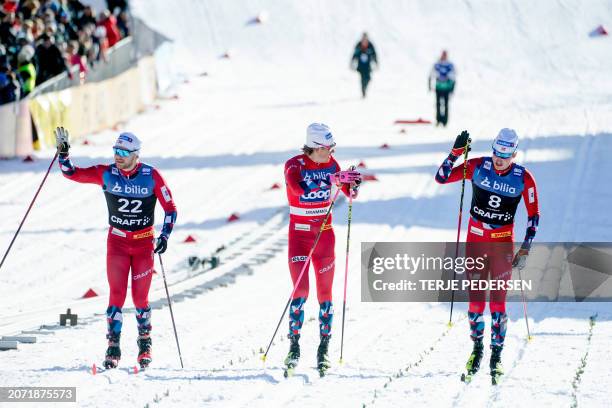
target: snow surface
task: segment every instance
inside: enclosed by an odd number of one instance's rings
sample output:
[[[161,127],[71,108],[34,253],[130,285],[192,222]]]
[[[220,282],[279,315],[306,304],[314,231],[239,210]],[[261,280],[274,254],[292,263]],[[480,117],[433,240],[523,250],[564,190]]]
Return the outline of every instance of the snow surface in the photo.
[[[612,190],[605,178],[611,149],[612,81],[607,73],[612,63],[612,44],[608,38],[588,38],[591,29],[612,19],[611,1],[512,1],[496,2],[390,1],[251,1],[247,2],[133,0],[133,12],[174,41],[158,50],[158,66],[165,95],[172,96],[123,126],[144,140],[143,159],[161,170],[173,192],[180,213],[165,260],[185,368],[180,370],[168,307],[153,311],[154,366],[135,376],[124,370],[91,375],[88,370],[103,359],[107,286],[105,275],[106,208],[99,188],[65,181],[56,165],[0,273],[0,336],[49,324],[34,344],[21,344],[18,351],[0,352],[0,385],[77,386],[78,406],[363,406],[573,406],[608,406],[612,380],[610,339],[612,311],[609,304],[529,304],[529,321],[534,339],[527,343],[521,304],[510,304],[507,344],[503,356],[507,374],[504,383],[493,388],[483,372],[467,387],[458,379],[471,347],[463,304],[458,307],[453,328],[447,328],[448,304],[360,303],[359,251],[361,241],[454,241],[459,186],[438,186],[432,178],[459,131],[469,128],[475,143],[471,155],[488,154],[491,139],[501,127],[514,127],[522,137],[518,161],[531,169],[538,183],[542,215],[537,241],[612,241],[612,220],[609,213]],[[354,203],[344,362],[338,365],[344,268],[338,266],[334,287],[336,314],[330,357],[334,366],[324,380],[314,370],[317,342],[316,301],[307,302],[301,363],[293,378],[284,380],[281,367],[288,346],[283,323],[265,365],[260,359],[291,289],[286,262],[286,201],[284,189],[268,190],[273,183],[282,183],[282,165],[302,145],[306,125],[314,120],[330,124],[338,141],[337,157],[343,167],[363,160],[380,181],[367,183]],[[0,162],[1,199],[0,249],[7,247],[54,153],[45,151],[34,164],[11,161]],[[400,118],[432,118],[434,97],[426,92],[426,76],[443,47],[458,67],[458,87],[451,103],[449,128],[414,126],[401,133],[393,121]],[[357,74],[348,69],[352,47],[366,29],[380,54],[381,69],[375,72],[367,100],[360,99]],[[116,130],[88,136],[89,145],[73,144],[72,157],[81,166],[109,161]],[[184,268],[189,255],[203,256],[231,243],[221,254],[224,266],[199,275]],[[122,367],[136,364],[135,320],[126,312]],[[335,211],[338,265],[343,265],[346,204],[341,202]],[[70,306],[82,321],[74,328],[57,328],[57,315]],[[150,300],[164,300],[163,281],[155,276]],[[516,233],[521,236],[527,219],[520,205]],[[84,301],[78,299],[91,286],[102,296]],[[249,24],[259,14],[268,16],[264,25]],[[225,222],[232,212],[241,214],[238,223]],[[180,243],[189,234],[199,241],[194,245]],[[589,317],[598,314],[589,338]],[[219,58],[230,49],[231,59]]]

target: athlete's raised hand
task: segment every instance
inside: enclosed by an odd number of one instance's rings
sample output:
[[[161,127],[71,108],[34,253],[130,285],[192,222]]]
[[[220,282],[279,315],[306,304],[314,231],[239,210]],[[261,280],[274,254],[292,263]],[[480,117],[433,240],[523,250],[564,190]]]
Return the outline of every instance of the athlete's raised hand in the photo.
[[[453,146],[452,153],[455,156],[461,156],[464,152],[467,145],[468,151],[472,150],[469,145],[471,142],[470,136],[468,131],[464,129],[461,134],[457,136]]]
[[[54,133],[56,140],[56,144],[58,152],[60,156],[68,156],[70,147],[69,140],[69,135],[68,130],[62,127],[57,127]]]

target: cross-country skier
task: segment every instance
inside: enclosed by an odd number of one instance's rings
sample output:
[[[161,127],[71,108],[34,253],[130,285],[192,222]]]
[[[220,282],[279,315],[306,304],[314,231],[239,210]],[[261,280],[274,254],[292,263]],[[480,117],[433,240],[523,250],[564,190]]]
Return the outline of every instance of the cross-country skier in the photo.
[[[446,50],[443,50],[439,60],[434,65],[428,79],[428,87],[430,92],[432,89],[432,83],[435,79],[436,105],[436,126],[441,125],[446,126],[448,121],[449,111],[449,96],[453,93],[455,85],[455,79],[456,73],[453,63],[448,60],[448,55]]]
[[[478,256],[488,253],[488,269],[479,278],[475,272],[468,278],[485,279],[487,271],[490,279],[510,280],[513,266],[523,269],[538,227],[539,219],[538,198],[535,179],[527,169],[513,162],[517,154],[518,136],[514,130],[506,128],[501,130],[492,143],[493,152],[492,156],[475,158],[467,161],[466,179],[472,180],[473,193],[470,209],[467,240],[466,256]],[[507,326],[507,319],[505,303],[506,292],[500,291],[491,291],[489,306],[492,318],[491,327],[491,350],[490,369],[494,384],[502,374],[501,357]],[[471,294],[468,313],[473,350],[467,364],[467,380],[479,369],[483,353],[483,343],[485,298],[486,294],[480,292]],[[469,136],[468,131],[463,131],[456,139],[452,151],[439,168],[435,178],[438,183],[448,183],[462,180],[464,169],[462,165],[453,168],[457,159],[463,155]],[[518,252],[514,255],[514,217],[522,197],[524,201],[528,216],[528,224],[523,242]]]
[[[285,165],[285,177],[290,216],[288,243],[288,263],[295,291],[289,310],[289,328],[290,350],[285,362],[288,369],[292,369],[297,365],[300,355],[299,339],[304,317],[304,305],[309,293],[308,266],[300,281],[296,282],[319,231],[323,229],[317,245],[312,255],[312,262],[315,273],[318,300],[320,307],[319,317],[320,339],[317,356],[317,364],[322,376],[330,365],[327,355],[333,317],[332,296],[332,288],[335,266],[335,237],[331,222],[331,214],[325,225],[321,225],[331,203],[332,185],[338,186],[347,197],[350,193],[356,198],[358,185],[361,181],[361,174],[355,170],[342,171],[332,154],[335,144],[334,138],[328,126],[318,123],[308,125],[306,143],[302,149],[303,153],[288,160]]]
[[[151,324],[151,310],[148,300],[148,295],[154,267],[154,253],[164,253],[177,215],[176,208],[170,191],[159,172],[155,168],[139,161],[141,142],[136,136],[130,133],[121,133],[113,147],[114,155],[114,163],[83,168],[75,166],[69,158],[69,135],[67,129],[57,127],[55,134],[59,155],[59,164],[64,177],[80,183],[96,184],[102,187],[106,200],[110,225],[107,240],[107,277],[110,289],[110,293],[107,311],[108,330],[107,334],[108,344],[104,364],[107,369],[116,367],[121,357],[120,340],[123,319],[122,310],[126,296],[129,276],[131,269],[131,285],[132,299],[135,307],[138,332],[138,363],[144,368],[150,364],[152,343],[150,338]],[[164,209],[165,215],[161,234],[154,240],[154,211],[158,199]]]
[[[359,72],[361,79],[361,85],[362,97],[366,98],[367,88],[371,78],[372,66],[378,67],[377,55],[374,46],[369,39],[367,33],[363,33],[361,40],[355,46],[351,62],[351,68]]]

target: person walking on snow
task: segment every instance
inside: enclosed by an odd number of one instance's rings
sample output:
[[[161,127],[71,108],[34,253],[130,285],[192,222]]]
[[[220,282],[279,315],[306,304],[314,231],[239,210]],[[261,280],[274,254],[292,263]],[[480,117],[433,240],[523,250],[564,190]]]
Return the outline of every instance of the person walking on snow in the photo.
[[[362,97],[366,98],[367,88],[371,78],[372,66],[378,67],[377,55],[374,46],[369,39],[367,33],[363,33],[362,39],[357,44],[355,47],[351,62],[351,68],[359,72],[361,79],[361,85]]]
[[[148,300],[154,265],[154,253],[164,253],[177,216],[176,208],[170,191],[158,170],[139,161],[141,142],[136,136],[130,133],[121,133],[113,147],[114,155],[114,163],[83,168],[75,166],[69,158],[69,135],[67,130],[61,127],[56,129],[55,134],[59,155],[59,166],[65,178],[81,183],[97,184],[102,187],[106,200],[108,211],[109,227],[107,239],[107,277],[110,289],[108,307],[106,312],[108,325],[107,337],[108,343],[104,364],[105,368],[116,368],[121,357],[120,340],[123,320],[122,311],[127,292],[128,278],[131,270],[132,299],[135,307],[138,332],[138,361],[141,367],[147,367],[152,360],[151,321],[151,309]],[[159,237],[154,240],[154,212],[158,199],[165,213],[163,226]]]
[[[439,60],[434,65],[428,79],[428,87],[430,92],[432,89],[432,83],[435,79],[436,105],[436,126],[441,125],[446,126],[448,121],[449,111],[449,96],[453,93],[455,85],[455,79],[456,73],[453,63],[448,60],[448,55],[446,50],[443,50]]]
[[[326,224],[321,225],[330,206],[332,197],[332,186],[336,185],[346,196],[357,197],[357,188],[362,179],[360,173],[354,170],[342,171],[332,154],[336,143],[329,127],[320,123],[313,123],[307,127],[306,143],[302,149],[303,153],[288,160],[285,164],[285,178],[290,217],[288,240],[288,264],[295,291],[289,310],[289,331],[290,349],[285,362],[287,368],[291,369],[297,365],[300,355],[299,338],[304,319],[304,305],[309,293],[308,264],[306,271],[301,280],[297,281],[318,233],[322,229],[321,236],[311,258],[315,273],[318,300],[320,307],[319,318],[320,340],[317,356],[318,369],[323,373],[330,365],[327,355],[333,317],[332,289],[335,267],[335,238],[330,215]]]
[[[475,258],[487,254],[487,271],[468,271],[468,279],[487,279],[496,280],[511,280],[512,266],[523,269],[539,224],[539,212],[538,197],[535,179],[527,169],[513,162],[518,149],[518,136],[514,130],[505,128],[500,130],[492,143],[493,154],[489,157],[472,158],[467,161],[466,178],[472,181],[473,193],[470,209],[466,250],[466,256]],[[492,290],[490,294],[489,306],[492,318],[491,325],[491,348],[490,371],[494,384],[503,373],[501,358],[507,327],[507,318],[505,301],[506,292],[502,290]],[[468,312],[471,338],[473,342],[473,350],[466,367],[468,379],[478,370],[483,356],[484,314],[486,292],[469,292],[470,301]],[[463,131],[456,139],[452,151],[439,168],[435,177],[438,183],[445,184],[462,180],[464,172],[464,165],[454,167],[456,160],[463,155],[469,138],[469,132]],[[525,204],[528,216],[528,224],[523,242],[518,252],[514,255],[514,217],[522,197]]]

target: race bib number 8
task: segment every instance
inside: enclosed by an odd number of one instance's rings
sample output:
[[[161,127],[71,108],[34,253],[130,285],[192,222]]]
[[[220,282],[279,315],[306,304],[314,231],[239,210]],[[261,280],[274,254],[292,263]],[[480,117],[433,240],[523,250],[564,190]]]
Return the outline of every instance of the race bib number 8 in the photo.
[[[501,204],[501,197],[495,195],[491,195],[489,200],[488,205],[492,208],[499,208]]]

